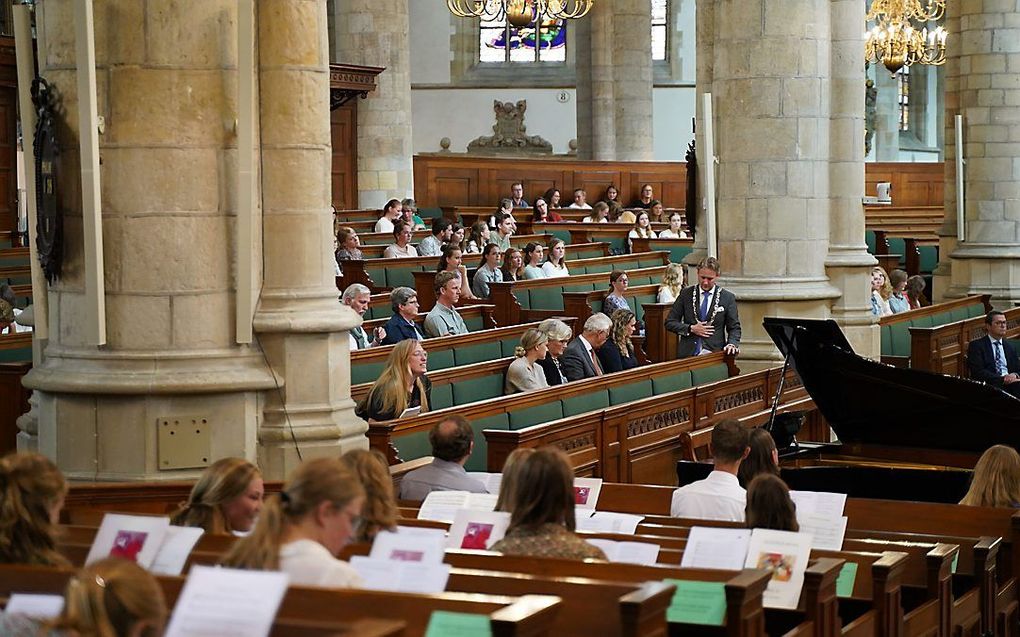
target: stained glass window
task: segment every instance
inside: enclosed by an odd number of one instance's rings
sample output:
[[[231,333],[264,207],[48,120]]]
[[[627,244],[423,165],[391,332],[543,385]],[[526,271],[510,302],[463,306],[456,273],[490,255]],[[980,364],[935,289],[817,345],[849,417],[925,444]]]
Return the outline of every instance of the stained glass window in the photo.
[[[897,74],[897,81],[899,112],[899,130],[904,131],[909,130],[911,122],[910,121],[910,66],[903,66]]]
[[[667,59],[668,45],[667,28],[669,11],[668,0],[652,0],[651,5],[651,29],[652,59],[655,61],[663,61]]]
[[[564,20],[540,20],[537,30],[534,23],[524,27],[515,27],[506,20],[500,21],[483,21],[480,26],[479,61],[483,63],[490,62],[532,63],[539,62],[564,62],[566,58],[566,45],[567,27]]]

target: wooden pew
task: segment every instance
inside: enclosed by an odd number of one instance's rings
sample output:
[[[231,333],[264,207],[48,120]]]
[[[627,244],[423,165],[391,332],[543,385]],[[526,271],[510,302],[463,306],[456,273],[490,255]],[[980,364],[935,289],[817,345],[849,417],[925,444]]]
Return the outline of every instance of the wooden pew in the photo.
[[[493,317],[493,305],[473,303],[469,305],[460,305],[456,308],[464,320],[469,330],[481,330],[496,327]],[[368,334],[377,327],[383,327],[392,315],[392,310],[390,316],[364,321],[362,327]],[[415,322],[420,324],[424,322],[427,312],[419,312]]]
[[[967,353],[970,342],[986,335],[984,315],[931,327],[909,327],[910,339],[910,362],[912,368],[961,377],[969,377],[969,370],[967,362]],[[1020,308],[1013,308],[1005,311],[1008,324],[1007,339],[1020,338]]]
[[[870,229],[883,230],[891,236],[902,237],[927,238],[937,238],[937,232],[944,222],[945,213],[943,205],[897,206],[870,205],[864,205],[866,227]]]
[[[651,239],[641,238],[631,239],[632,245],[632,252],[643,252],[650,251],[665,250],[670,253],[670,260],[674,263],[682,263],[684,258],[693,252],[693,238],[676,239],[660,238]]]
[[[912,346],[909,327],[929,327],[984,315],[991,310],[990,295],[974,295],[880,318],[881,342],[882,362],[899,367],[909,367]]]

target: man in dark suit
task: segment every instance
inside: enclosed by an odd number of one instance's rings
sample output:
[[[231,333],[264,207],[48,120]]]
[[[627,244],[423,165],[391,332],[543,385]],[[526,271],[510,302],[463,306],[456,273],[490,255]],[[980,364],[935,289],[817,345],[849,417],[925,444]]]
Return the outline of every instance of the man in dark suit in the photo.
[[[397,287],[391,293],[391,303],[394,313],[384,327],[386,335],[382,342],[383,345],[391,345],[407,339],[424,340],[424,335],[416,323],[419,304],[415,290],[407,287]]]
[[[735,295],[715,284],[721,271],[718,261],[713,257],[708,257],[697,266],[699,284],[682,290],[665,321],[665,328],[669,331],[679,334],[678,358],[682,358],[720,351],[730,354],[738,354],[741,332]]]
[[[985,322],[986,336],[971,342],[968,348],[968,365],[971,378],[999,388],[1020,399],[1020,358],[1013,346],[1004,339],[1007,329],[1007,320],[1002,312],[993,310],[986,315]]]
[[[573,381],[604,375],[596,354],[597,350],[606,342],[612,328],[612,320],[603,313],[595,313],[587,319],[584,325],[583,332],[570,342],[566,347],[560,361],[564,374],[568,380]]]

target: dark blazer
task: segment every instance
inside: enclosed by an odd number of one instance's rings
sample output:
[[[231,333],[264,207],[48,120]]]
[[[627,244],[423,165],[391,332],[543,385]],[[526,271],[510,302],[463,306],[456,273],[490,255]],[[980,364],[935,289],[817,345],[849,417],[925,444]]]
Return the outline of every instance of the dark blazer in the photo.
[[[355,414],[361,418],[366,420],[370,419],[378,421],[390,420],[399,417],[400,413],[382,412],[381,402],[376,394],[371,391],[356,407]],[[408,407],[421,406],[421,395],[424,394],[426,402],[431,408],[431,382],[427,376],[423,376],[415,383],[409,399]],[[422,412],[429,411],[423,408]]]
[[[604,373],[608,373],[626,370],[636,367],[638,363],[633,349],[631,348],[627,357],[623,357],[618,346],[610,340],[606,340],[608,341],[596,352]]]
[[[564,373],[568,380],[574,381],[597,376],[594,366],[585,346],[580,340],[580,336],[573,339],[567,346],[563,354],[560,358],[560,362]]]
[[[563,384],[565,381],[565,375],[561,377],[561,370],[557,367],[556,363],[551,355],[547,353],[546,357],[537,361],[544,371],[547,383],[550,386]]]
[[[1000,388],[1004,386],[1003,381],[996,368],[991,339],[986,336],[970,342],[968,349],[968,365],[971,379],[981,381]],[[1020,358],[1010,343],[1004,339],[1002,343],[1007,366],[1010,373],[1020,372]]]
[[[730,344],[739,347],[741,335],[741,329],[738,315],[736,299],[733,294],[717,285],[711,298],[708,312],[717,307],[710,321],[714,329],[713,335],[703,341],[702,348],[714,352],[721,351],[725,345]],[[665,329],[678,334],[682,337],[678,346],[678,358],[693,356],[698,337],[690,333],[690,327],[698,321],[694,306],[694,295],[699,294],[698,307],[700,311],[700,286],[693,285],[683,289],[674,304],[665,322]]]
[[[403,340],[415,338],[422,341],[426,338],[417,324],[411,325],[398,313],[394,313],[384,326],[386,332],[386,336],[381,343],[384,345],[390,345],[395,344]]]

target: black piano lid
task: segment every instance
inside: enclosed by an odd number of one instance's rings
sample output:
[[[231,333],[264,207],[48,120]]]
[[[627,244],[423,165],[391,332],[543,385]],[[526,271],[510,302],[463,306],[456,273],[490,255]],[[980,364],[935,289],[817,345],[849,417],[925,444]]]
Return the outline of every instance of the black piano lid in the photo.
[[[790,364],[796,370],[813,401],[841,441],[879,445],[929,448],[981,452],[995,444],[1006,444],[1020,449],[1020,401],[999,389],[976,381],[919,370],[897,368],[856,355],[837,324],[831,320],[788,318],[764,318],[764,327],[783,355],[790,353]]]

